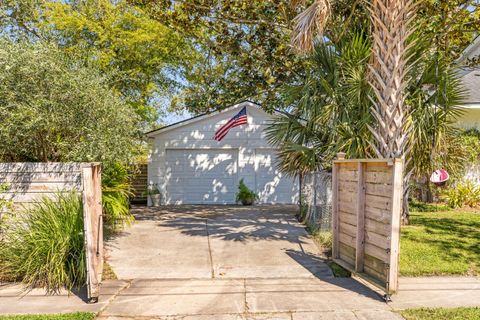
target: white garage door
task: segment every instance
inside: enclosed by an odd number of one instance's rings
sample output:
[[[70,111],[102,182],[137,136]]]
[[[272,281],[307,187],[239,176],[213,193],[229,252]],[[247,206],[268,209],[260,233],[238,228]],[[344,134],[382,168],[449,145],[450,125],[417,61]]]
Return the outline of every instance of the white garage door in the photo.
[[[237,168],[238,150],[213,149],[203,150],[198,149],[182,150],[166,149],[166,171],[167,187],[166,202],[169,204],[200,204],[207,203],[230,204],[235,203],[235,196],[237,185]]]
[[[275,159],[276,155],[274,149],[256,149],[255,154],[256,188],[259,195],[259,203],[279,203],[294,204],[298,203],[298,185],[295,179],[286,176],[279,171],[276,167]]]

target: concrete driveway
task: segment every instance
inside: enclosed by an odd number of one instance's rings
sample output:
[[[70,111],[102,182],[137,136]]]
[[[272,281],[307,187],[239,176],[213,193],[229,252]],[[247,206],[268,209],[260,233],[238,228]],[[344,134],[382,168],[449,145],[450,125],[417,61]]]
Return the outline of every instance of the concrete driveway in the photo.
[[[118,277],[122,279],[196,279],[283,278],[306,278],[331,276],[330,270],[318,256],[318,249],[306,232],[303,226],[299,224],[294,216],[297,208],[293,206],[259,206],[251,207],[229,206],[176,206],[157,210],[144,208],[134,210],[137,223],[108,244],[109,261]]]
[[[296,206],[177,206],[157,209],[139,208],[134,210],[137,222],[120,235],[108,242],[109,262],[120,279],[127,280],[127,284],[100,315],[105,318],[132,317],[195,319],[383,319],[398,319],[398,315],[391,313],[389,307],[382,302],[379,294],[354,280],[334,278],[329,268],[320,257],[317,247],[302,225],[295,218]]]

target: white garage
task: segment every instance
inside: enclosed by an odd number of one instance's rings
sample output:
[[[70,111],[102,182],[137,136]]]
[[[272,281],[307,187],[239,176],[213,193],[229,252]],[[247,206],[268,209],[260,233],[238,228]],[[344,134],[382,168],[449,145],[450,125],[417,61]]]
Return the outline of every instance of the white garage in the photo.
[[[258,193],[260,203],[271,204],[280,203],[293,204],[298,202],[298,188],[297,181],[281,173],[275,166],[276,151],[265,139],[264,129],[275,116],[264,111],[256,104],[246,101],[223,110],[202,115],[146,133],[152,146],[148,166],[148,182],[157,185],[162,195],[162,204],[234,204],[239,181],[243,178],[247,186]],[[216,141],[214,137],[216,132],[244,108],[246,107],[247,123],[231,128],[221,141]]]

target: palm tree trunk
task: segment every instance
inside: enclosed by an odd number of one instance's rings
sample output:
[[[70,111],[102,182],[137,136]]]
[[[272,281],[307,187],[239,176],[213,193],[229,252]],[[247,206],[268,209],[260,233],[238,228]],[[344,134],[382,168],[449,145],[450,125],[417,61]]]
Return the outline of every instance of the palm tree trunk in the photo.
[[[408,129],[406,124],[407,114],[404,91],[406,85],[405,76],[407,70],[406,65],[406,40],[409,34],[408,26],[411,18],[412,6],[410,0],[373,0],[371,11],[373,31],[373,51],[370,69],[372,76],[371,83],[376,96],[372,113],[377,121],[376,127],[371,129],[376,142],[373,146],[378,156],[384,158],[401,158],[405,155],[408,138]]]
[[[411,0],[373,0],[371,11],[373,31],[373,51],[370,69],[372,76],[371,82],[376,98],[372,112],[377,122],[375,128],[370,128],[375,140],[372,146],[380,158],[404,158],[408,152],[408,138],[409,130],[407,124],[408,111],[406,110],[404,90],[406,86],[407,58],[407,39],[410,33],[409,25],[413,15],[413,6]],[[409,181],[407,174],[404,180],[402,221],[408,224],[408,201]]]

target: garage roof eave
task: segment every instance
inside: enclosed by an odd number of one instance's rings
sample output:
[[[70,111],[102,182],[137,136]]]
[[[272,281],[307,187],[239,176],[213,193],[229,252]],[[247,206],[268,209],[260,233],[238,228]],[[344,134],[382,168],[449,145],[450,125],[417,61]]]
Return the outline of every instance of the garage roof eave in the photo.
[[[183,126],[188,125],[207,118],[223,112],[227,112],[227,111],[241,107],[248,106],[257,107],[255,108],[262,109],[261,106],[262,105],[246,100],[231,106],[227,108],[213,111],[201,114],[175,123],[161,127],[145,133],[146,137],[152,138],[160,134]],[[281,111],[275,110],[276,113],[280,113]]]
[[[210,113],[205,113],[186,119],[167,125],[161,127],[147,132],[144,134],[148,137],[153,137],[171,128],[172,130],[174,127],[178,127],[194,122],[194,120],[198,118],[202,118],[212,113],[213,112],[208,112]]]

